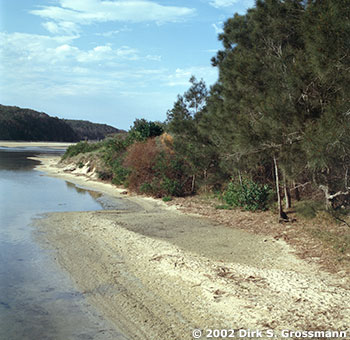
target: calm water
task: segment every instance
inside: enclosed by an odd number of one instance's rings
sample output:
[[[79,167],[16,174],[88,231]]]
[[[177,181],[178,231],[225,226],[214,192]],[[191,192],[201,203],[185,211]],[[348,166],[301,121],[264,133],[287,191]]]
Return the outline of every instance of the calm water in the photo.
[[[25,157],[43,153],[57,153],[57,151],[43,148],[31,149],[10,149],[0,148],[0,340],[83,340],[126,339],[107,321],[102,318],[98,311],[93,308],[77,290],[67,273],[60,270],[53,258],[54,254],[48,250],[43,249],[35,240],[31,223],[32,218],[46,212],[61,211],[83,211],[113,208],[126,209],[122,200],[103,196],[95,192],[85,190],[63,180],[47,177],[32,168],[38,163]]]

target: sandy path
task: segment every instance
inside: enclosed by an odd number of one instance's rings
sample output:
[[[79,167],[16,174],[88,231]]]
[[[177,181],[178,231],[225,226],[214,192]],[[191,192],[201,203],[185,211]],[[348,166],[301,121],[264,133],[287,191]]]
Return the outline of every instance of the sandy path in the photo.
[[[58,262],[66,269],[92,302],[133,339],[178,340],[192,339],[192,329],[225,328],[235,329],[237,338],[238,329],[257,329],[263,332],[273,328],[277,339],[282,338],[280,330],[328,330],[347,331],[350,337],[350,292],[347,288],[345,280],[321,271],[314,265],[308,264],[294,256],[292,249],[284,242],[215,224],[203,218],[186,215],[168,207],[161,201],[136,197],[127,197],[137,207],[131,211],[112,211],[57,213],[47,215],[45,219],[37,220],[38,237],[50,247],[56,249]],[[93,189],[120,196],[120,191],[112,186],[66,172],[56,166],[57,159],[45,158],[39,169]]]

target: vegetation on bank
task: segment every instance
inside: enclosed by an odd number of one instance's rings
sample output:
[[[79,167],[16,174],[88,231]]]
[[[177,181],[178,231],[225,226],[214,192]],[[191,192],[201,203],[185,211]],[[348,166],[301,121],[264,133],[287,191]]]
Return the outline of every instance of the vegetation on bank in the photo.
[[[160,197],[182,196],[200,192],[213,192],[222,197],[225,207],[240,206],[247,210],[266,210],[276,201],[280,219],[288,220],[288,210],[294,201],[307,200],[313,202],[322,202],[322,208],[336,212],[335,217],[342,221],[341,214],[347,211],[350,196],[348,183],[350,160],[350,102],[348,97],[350,80],[350,47],[348,43],[350,34],[350,8],[345,0],[302,1],[258,0],[255,6],[244,15],[236,15],[225,22],[223,32],[218,36],[223,46],[211,63],[219,70],[219,80],[208,89],[203,81],[190,77],[191,86],[183,95],[179,95],[174,105],[167,113],[167,120],[163,123],[138,120],[126,135],[106,139],[98,144],[81,143],[69,148],[64,158],[83,152],[92,152],[103,161],[104,167],[99,176],[138,192]],[[314,211],[309,207],[302,207],[298,204],[300,211]]]
[[[56,117],[51,117],[45,113],[35,111],[28,109],[24,109],[17,107],[0,105],[0,140],[6,140],[29,141],[46,141],[69,142],[75,142],[83,140],[99,140],[104,138],[108,135],[124,132],[111,126],[104,124],[98,124],[80,120],[70,120],[60,119]]]

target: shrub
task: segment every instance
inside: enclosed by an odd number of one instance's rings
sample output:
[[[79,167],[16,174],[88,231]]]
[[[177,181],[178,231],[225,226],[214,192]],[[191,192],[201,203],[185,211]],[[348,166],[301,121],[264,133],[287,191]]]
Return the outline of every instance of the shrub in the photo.
[[[125,184],[126,181],[130,172],[127,168],[123,166],[122,162],[122,157],[115,159],[113,163],[112,164],[112,170],[113,176],[112,183],[116,185],[120,185]]]
[[[161,183],[161,188],[165,195],[178,196],[179,196],[182,194],[181,185],[178,180],[169,178],[170,177],[163,176]]]
[[[271,188],[267,185],[261,185],[250,180],[246,180],[241,184],[230,182],[226,190],[223,195],[223,198],[226,203],[231,206],[241,207],[247,210],[253,211],[260,210],[266,210],[269,199],[271,192]]]
[[[112,174],[110,172],[106,171],[97,171],[97,174],[99,179],[107,181],[112,179]]]
[[[129,138],[133,139],[135,141],[145,141],[149,138],[159,136],[163,133],[164,129],[161,123],[157,122],[147,121],[144,119],[135,119],[134,123],[129,132]]]
[[[149,194],[156,197],[173,196],[181,196],[190,190],[190,181],[188,181],[186,166],[183,160],[178,157],[174,152],[170,152],[169,147],[158,141],[154,137],[144,142],[139,142],[135,143],[128,148],[123,166],[129,168],[130,172],[128,177],[129,183],[129,188],[136,191]]]
[[[100,142],[96,143],[89,143],[85,141],[84,142],[80,142],[74,145],[69,146],[66,151],[62,157],[63,160],[77,155],[81,153],[85,153],[89,152],[94,151],[100,148],[102,145]]]
[[[139,190],[140,192],[145,194],[149,194],[153,192],[153,187],[151,183],[146,182],[141,184]]]
[[[318,212],[324,210],[325,208],[324,202],[321,202],[309,200],[304,200],[299,202],[295,202],[295,210],[297,214],[308,219],[311,219],[316,217]]]
[[[127,153],[124,160],[123,165],[131,170],[129,176],[129,187],[131,190],[140,191],[146,194],[145,187],[141,191],[141,186],[145,183],[151,183],[154,177],[155,173],[153,169],[155,162],[156,157],[159,151],[157,150],[156,143],[154,139],[150,139],[145,142],[138,142],[133,144],[128,148]],[[149,188],[147,185],[147,193],[151,193]]]

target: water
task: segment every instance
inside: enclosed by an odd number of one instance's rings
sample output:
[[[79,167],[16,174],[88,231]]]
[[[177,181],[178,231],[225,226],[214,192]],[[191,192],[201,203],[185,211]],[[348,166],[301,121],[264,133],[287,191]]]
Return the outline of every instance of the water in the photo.
[[[126,208],[123,204],[123,200],[113,199],[95,192],[85,190],[63,180],[47,177],[33,169],[37,162],[26,158],[41,153],[56,153],[60,151],[41,148],[32,149],[26,148],[16,148],[10,149],[0,148],[0,340],[83,340],[126,339],[115,327],[101,316],[99,312],[92,307],[79,292],[67,274],[60,269],[54,260],[54,253],[42,248],[35,240],[31,223],[32,218],[46,212],[61,211],[84,211],[117,208],[121,209]]]

